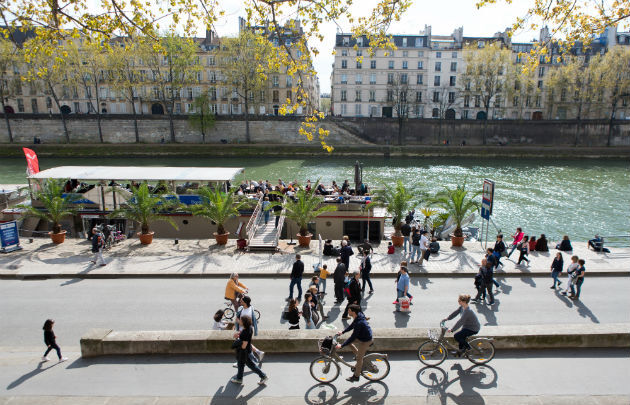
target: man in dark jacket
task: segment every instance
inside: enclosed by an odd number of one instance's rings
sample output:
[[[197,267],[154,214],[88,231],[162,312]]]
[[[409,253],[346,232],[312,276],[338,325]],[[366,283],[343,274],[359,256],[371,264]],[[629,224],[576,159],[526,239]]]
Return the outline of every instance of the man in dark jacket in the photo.
[[[410,239],[411,232],[411,228],[410,223],[406,221],[401,227],[401,232],[404,238],[404,246],[403,244],[404,253],[406,254],[408,250],[407,249],[409,244],[409,251],[411,250]]]
[[[105,238],[102,232],[98,228],[94,227],[92,230],[91,243],[92,241],[92,251],[95,255],[91,263],[96,264],[100,262],[100,266],[105,266],[106,264],[102,254],[104,248],[105,242]]]
[[[336,303],[341,303],[343,300],[343,290],[344,286],[345,276],[347,269],[345,265],[342,262],[340,257],[337,257],[337,266],[334,272],[333,276],[335,296],[336,298]]]
[[[349,262],[350,258],[353,254],[353,250],[352,249],[348,244],[346,240],[342,240],[342,246],[340,250],[340,256],[342,261],[346,267],[347,270],[349,270]]]
[[[295,285],[297,285],[298,293],[298,302],[302,296],[302,288],[301,286],[302,276],[304,272],[304,265],[299,254],[296,255],[296,260],[293,265],[291,275],[290,290],[290,294],[287,301],[293,298],[293,289]]]
[[[371,267],[372,269],[371,262],[368,251],[364,251],[364,257],[360,266],[362,282],[362,287],[361,289],[363,293],[365,291],[366,281],[369,285],[370,289],[369,294],[373,294],[374,292],[370,277]]]
[[[479,271],[482,277],[483,286],[482,287],[482,297],[479,297],[479,293],[475,299],[477,302],[480,298],[485,300],[486,296],[486,291],[489,300],[488,304],[493,306],[494,302],[494,298],[492,290],[493,282],[493,270],[492,266],[488,263],[486,259],[483,259]]]
[[[361,288],[359,282],[359,272],[356,271],[352,273],[352,278],[349,286],[349,290],[348,303],[346,307],[342,316],[342,319],[348,319],[348,313],[349,307],[353,304],[360,305],[361,297]]]
[[[342,344],[338,344],[335,348],[340,349],[345,346],[350,345],[351,348],[356,357],[356,362],[353,376],[347,378],[347,381],[354,382],[359,381],[359,377],[363,369],[363,358],[369,347],[373,341],[372,331],[359,305],[351,304],[348,309],[348,312],[352,318],[354,318],[353,322],[342,332],[337,333],[338,336],[352,330],[352,335]],[[366,364],[366,369],[373,366],[370,364]]]

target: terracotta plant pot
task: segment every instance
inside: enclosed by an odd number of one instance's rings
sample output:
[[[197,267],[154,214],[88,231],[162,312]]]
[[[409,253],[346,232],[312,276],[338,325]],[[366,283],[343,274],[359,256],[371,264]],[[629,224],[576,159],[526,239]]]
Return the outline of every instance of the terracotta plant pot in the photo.
[[[463,246],[463,242],[464,244],[465,237],[458,237],[451,235],[452,248],[453,247],[459,247]]]
[[[392,244],[396,247],[402,247],[404,243],[404,236],[397,236],[393,234],[391,236]]]
[[[220,245],[226,245],[229,237],[229,232],[224,233],[226,234],[217,234],[216,232],[212,234],[215,238],[217,244]]]
[[[312,236],[312,234],[306,235],[308,236],[303,236],[299,234],[297,234],[298,241],[298,245],[301,247],[310,247],[310,243]]]
[[[148,245],[152,243],[154,232],[150,232],[146,234],[140,232],[136,234],[139,238],[142,245]]]
[[[59,233],[55,233],[49,232],[48,235],[49,233],[51,239],[54,244],[60,244],[64,242],[65,240],[66,231],[64,230]]]

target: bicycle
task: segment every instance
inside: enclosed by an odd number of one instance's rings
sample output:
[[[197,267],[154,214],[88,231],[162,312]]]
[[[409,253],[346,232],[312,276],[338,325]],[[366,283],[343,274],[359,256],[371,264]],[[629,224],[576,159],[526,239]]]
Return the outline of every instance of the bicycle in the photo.
[[[444,320],[440,324],[441,332],[435,333],[431,329],[429,332],[429,339],[420,345],[417,351],[418,358],[423,364],[433,367],[440,365],[446,358],[449,351],[453,355],[460,352],[458,348],[448,342],[445,338],[445,334],[448,329],[445,325]],[[495,354],[495,348],[491,338],[478,337],[468,341],[470,348],[463,353],[471,362],[478,365],[482,365],[487,363],[493,359]]]
[[[310,375],[317,381],[321,383],[331,383],[339,376],[340,370],[339,362],[346,365],[354,372],[354,366],[341,358],[336,350],[337,340],[337,336],[329,336],[324,339],[318,339],[318,348],[321,355],[312,361],[310,365]],[[363,369],[360,375],[371,381],[379,381],[385,378],[389,373],[390,369],[390,365],[387,354],[375,353],[365,354],[363,361]]]
[[[223,319],[230,321],[234,318],[235,314],[235,311],[233,307],[232,302],[231,300],[227,300],[225,303],[224,313],[223,315]],[[254,309],[254,313],[257,321],[260,320],[260,316],[261,316],[260,312],[256,309]]]

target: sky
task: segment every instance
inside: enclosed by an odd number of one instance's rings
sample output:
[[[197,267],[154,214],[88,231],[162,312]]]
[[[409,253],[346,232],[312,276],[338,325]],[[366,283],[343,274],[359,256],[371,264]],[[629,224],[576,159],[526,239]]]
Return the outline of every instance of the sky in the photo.
[[[497,32],[502,32],[514,22],[517,17],[525,15],[528,8],[534,2],[529,0],[517,0],[509,6],[500,0],[494,5],[490,5],[478,10],[475,5],[475,0],[443,0],[438,2],[425,0],[415,0],[413,4],[403,16],[400,22],[393,23],[389,30],[389,34],[417,34],[424,29],[424,25],[431,25],[432,35],[450,35],[457,27],[463,27],[463,36],[491,36]],[[339,28],[333,23],[322,24],[323,42],[312,40],[308,45],[318,47],[319,55],[314,58],[314,65],[319,77],[321,93],[330,93],[330,77],[334,58],[332,54],[336,33]],[[238,16],[246,16],[240,1],[221,1],[226,15],[215,24],[215,28],[219,36],[232,36],[238,34]],[[373,7],[377,0],[355,0],[352,11],[352,15],[360,15]],[[538,37],[538,31],[516,32],[512,40],[516,42],[526,42]],[[339,25],[343,32],[350,32],[350,25],[345,21],[340,21]]]

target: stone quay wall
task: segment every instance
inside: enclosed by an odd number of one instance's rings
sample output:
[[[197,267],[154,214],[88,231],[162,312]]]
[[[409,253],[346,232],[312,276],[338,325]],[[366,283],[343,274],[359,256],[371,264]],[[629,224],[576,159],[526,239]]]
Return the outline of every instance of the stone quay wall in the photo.
[[[569,146],[596,147],[607,146],[609,135],[611,146],[630,146],[630,121],[616,119],[610,127],[608,120],[569,121],[529,121],[503,120],[489,121],[461,120],[409,119],[402,124],[402,145],[440,145],[447,141],[452,145],[483,145],[484,136],[488,145]],[[317,125],[331,131],[327,142],[334,145],[399,145],[399,125],[397,119],[377,118],[350,118],[328,117]],[[254,117],[250,122],[250,135],[253,144],[274,144],[301,145],[312,144],[299,131],[302,121],[301,117]],[[66,143],[62,123],[58,115],[34,114],[16,114],[9,117],[15,143],[31,143],[36,135],[45,143]],[[207,130],[205,142],[211,144],[240,144],[245,142],[245,120],[241,117],[218,116],[212,129]],[[134,123],[132,115],[105,115],[101,120],[104,143],[135,143]],[[140,143],[150,143],[171,142],[168,116],[140,115],[138,121]],[[67,120],[71,143],[93,144],[99,142],[96,115],[68,115]],[[186,116],[175,116],[174,123],[177,143],[202,144],[202,132],[191,127]],[[0,122],[0,143],[9,143],[7,128],[3,116]]]

